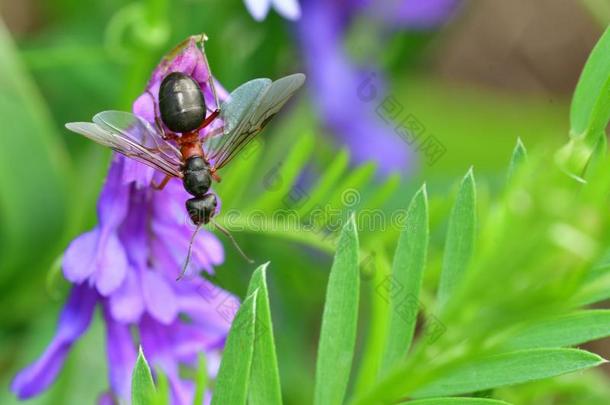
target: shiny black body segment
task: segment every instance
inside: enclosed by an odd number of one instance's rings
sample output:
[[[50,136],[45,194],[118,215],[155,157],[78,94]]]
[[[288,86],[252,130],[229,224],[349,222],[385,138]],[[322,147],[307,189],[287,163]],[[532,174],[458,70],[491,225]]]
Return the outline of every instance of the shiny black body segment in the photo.
[[[207,224],[215,213],[217,205],[217,199],[215,195],[210,192],[202,197],[196,197],[186,200],[186,208],[190,218],[195,225]]]
[[[165,77],[160,86],[159,93],[159,108],[162,121],[171,131],[179,133],[186,133],[195,130],[201,125],[205,118],[206,114],[206,107],[204,98],[199,85],[192,77],[179,72],[173,72]]]
[[[185,190],[195,197],[186,201],[186,208],[189,216],[195,225],[207,224],[215,213],[217,205],[217,200],[215,195],[208,192],[210,188],[212,179],[211,177],[209,164],[200,156],[195,156],[188,159],[185,163],[183,171],[183,183]]]
[[[195,156],[188,159],[185,163],[183,171],[184,176],[183,179],[183,184],[186,191],[190,194],[196,197],[202,197],[207,193],[211,185],[212,180],[210,172],[210,166],[201,156]]]

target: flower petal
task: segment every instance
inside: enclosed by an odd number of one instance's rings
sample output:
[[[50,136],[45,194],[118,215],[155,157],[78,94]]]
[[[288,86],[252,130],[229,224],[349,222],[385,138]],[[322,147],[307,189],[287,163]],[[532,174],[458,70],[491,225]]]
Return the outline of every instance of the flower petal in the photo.
[[[147,86],[147,90],[151,92],[153,96],[158,97],[159,87],[166,75],[172,72],[180,72],[192,76],[203,88],[209,77],[209,72],[204,62],[203,56],[195,38],[191,37],[187,41],[182,48],[178,50],[176,55],[169,59],[165,57],[154,71]]]
[[[271,5],[271,0],[244,0],[245,5],[249,12],[256,21],[260,21],[264,20],[268,13]]]
[[[11,389],[20,399],[29,398],[46,389],[56,378],[72,345],[86,330],[89,326],[98,297],[97,292],[85,284],[81,284],[73,287],[69,298],[61,313],[56,334],[42,356],[35,362],[18,373],[12,382]]]
[[[125,250],[116,234],[110,234],[103,246],[99,246],[100,251],[98,252],[97,267],[97,271],[95,275],[95,283],[98,290],[102,295],[107,296],[120,287],[124,279],[128,269],[128,262]]]
[[[144,310],[144,304],[139,280],[136,274],[137,269],[130,267],[121,286],[113,293],[109,296],[109,310],[113,319],[120,322],[127,323],[133,323],[138,322]]]
[[[218,340],[217,336],[207,333],[206,329],[201,327],[200,325],[181,323],[174,327],[173,340],[173,351],[176,357],[183,362],[196,362],[198,353],[204,351],[206,352],[210,350],[218,348],[220,342]]]
[[[152,227],[153,232],[158,236],[153,243],[155,247],[155,252],[164,252],[172,258],[177,268],[181,269],[186,258],[191,237],[194,230],[191,226],[167,223],[158,221],[153,218]],[[191,263],[188,270],[189,274],[203,269],[212,274],[214,266],[221,263],[224,259],[224,251],[222,245],[215,235],[205,230],[200,230],[193,241]],[[172,241],[168,244],[164,241]]]
[[[100,405],[116,405],[116,402],[111,392],[104,392],[98,397],[97,404]]]
[[[124,187],[132,183],[139,189],[143,189],[150,187],[153,177],[157,171],[153,168],[142,163],[124,156],[119,156],[118,158],[125,161],[123,164],[123,175],[122,180]]]
[[[298,0],[272,0],[274,7],[280,15],[287,19],[292,20],[296,20],[300,18],[301,14],[301,9]]]
[[[141,273],[141,278],[143,299],[149,314],[159,322],[165,325],[169,324],[176,319],[178,312],[178,308],[175,293],[163,277],[154,271],[144,270]]]
[[[216,339],[220,339],[228,333],[234,315],[239,307],[239,300],[233,295],[219,287],[205,280],[192,280],[188,286],[177,286],[178,302],[180,311],[188,315],[197,324],[210,335],[216,336]]]
[[[136,351],[128,325],[117,322],[113,319],[109,310],[105,306],[104,311],[104,317],[106,322],[107,334],[107,351],[109,367],[109,377],[111,386],[113,391],[118,397],[124,401],[130,400],[131,380],[131,375],[136,359]]]
[[[178,405],[188,405],[192,404],[194,396],[195,390],[195,385],[191,381],[185,380],[180,379],[178,372],[168,372],[167,375],[171,391],[172,400],[171,403]]]
[[[116,155],[113,159],[102,191],[98,199],[97,207],[99,223],[102,229],[113,230],[119,226],[125,218],[127,214],[129,206],[129,195],[130,188],[125,186],[122,181],[123,171],[123,164],[128,158]]]
[[[91,231],[84,233],[71,242],[64,254],[62,265],[63,273],[67,280],[73,283],[81,283],[93,274],[96,268],[95,261],[97,254],[97,246],[99,238],[99,229],[96,228]]]
[[[184,189],[182,182],[176,179],[172,179],[168,183],[162,193],[157,193],[153,195],[152,203],[153,217],[156,221],[166,222],[171,224],[182,225],[190,223],[189,217],[185,207],[185,201],[191,197]]]
[[[193,384],[182,380],[179,377],[178,359],[172,353],[172,335],[178,322],[178,320],[169,327],[160,324],[150,316],[145,315],[140,324],[140,335],[142,348],[146,357],[153,368],[159,367],[166,375],[170,384],[172,399],[171,404],[184,405],[191,404],[194,396],[194,388]]]
[[[339,4],[335,2],[319,0],[311,0],[303,3],[303,14],[298,24],[299,34],[308,70],[308,82],[320,114],[336,136],[349,147],[353,162],[358,163],[374,160],[379,163],[380,172],[385,175],[398,171],[403,171],[413,164],[412,153],[407,143],[403,141],[395,130],[396,123],[386,122],[376,113],[376,108],[384,99],[381,81],[373,73],[363,77],[361,70],[350,58],[343,46],[343,32],[346,18]]]
[[[395,25],[405,27],[409,29],[420,29],[422,30],[435,28],[449,19],[461,2],[458,0],[428,0],[424,1],[404,1],[395,3],[395,7],[384,7],[386,21]]]
[[[154,123],[156,113],[155,100],[153,95],[147,91],[140,95],[133,104],[132,109],[133,113],[143,118],[150,123]]]

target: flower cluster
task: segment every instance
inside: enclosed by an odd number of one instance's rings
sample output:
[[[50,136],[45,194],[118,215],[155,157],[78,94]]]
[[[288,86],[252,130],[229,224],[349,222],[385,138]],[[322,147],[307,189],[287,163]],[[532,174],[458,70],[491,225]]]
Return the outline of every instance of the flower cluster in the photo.
[[[261,21],[265,19],[269,11],[272,7],[276,9],[279,14],[288,19],[293,20],[300,18],[301,12],[300,6],[298,0],[245,0],[246,7],[250,13],[257,21]]]
[[[180,367],[196,365],[198,353],[204,352],[213,358],[223,346],[238,301],[228,294],[221,294],[202,278],[192,277],[176,282],[184,260],[193,228],[185,218],[184,201],[189,197],[178,180],[171,180],[163,191],[154,190],[150,183],[162,174],[149,167],[117,154],[113,159],[97,205],[98,225],[73,241],[66,250],[63,261],[64,277],[74,285],[60,316],[55,336],[40,358],[17,375],[11,386],[19,398],[27,398],[42,392],[55,380],[71,347],[86,331],[98,306],[101,310],[106,328],[110,392],[103,396],[104,400],[129,401],[131,374],[140,344],[152,367],[166,374],[171,388],[172,404],[192,404],[194,392],[193,383],[180,377]],[[203,54],[193,37],[162,61],[153,73],[146,90],[134,103],[132,111],[153,124],[160,81],[169,73],[179,71],[189,75],[199,82],[209,105],[213,105],[213,96],[208,81],[210,74]],[[223,247],[214,235],[203,230],[194,241],[192,263],[209,272],[224,260]],[[223,312],[218,309],[228,305],[234,311]],[[221,99],[227,96],[221,88]]]
[[[376,161],[382,174],[408,169],[413,160],[408,145],[394,133],[393,127],[382,120],[368,101],[360,98],[357,91],[367,77],[376,76],[380,93],[384,87],[383,76],[375,66],[360,66],[351,59],[344,48],[345,38],[353,20],[363,16],[377,20],[385,31],[410,30],[430,30],[445,22],[454,12],[461,0],[403,0],[376,2],[369,0],[301,0],[301,6],[294,0],[246,0],[247,7],[256,20],[263,20],[272,4],[286,18],[293,20],[298,18],[297,31],[307,69],[311,94],[318,112],[324,123],[339,140],[349,148],[353,161],[359,163],[372,160]],[[301,10],[298,14],[281,12],[288,8]]]

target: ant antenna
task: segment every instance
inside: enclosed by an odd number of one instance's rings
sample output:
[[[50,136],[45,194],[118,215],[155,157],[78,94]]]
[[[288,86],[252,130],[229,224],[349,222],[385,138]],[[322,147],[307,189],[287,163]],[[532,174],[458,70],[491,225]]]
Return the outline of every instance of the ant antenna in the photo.
[[[220,231],[226,236],[230,239],[236,249],[246,261],[252,264],[254,261],[246,255],[240,247],[237,242],[228,230],[212,219],[209,221]]]
[[[176,280],[177,281],[181,280],[184,276],[186,272],[192,253],[192,248],[194,241],[195,238],[198,232],[201,228],[201,224],[198,224],[196,228],[192,235],[191,239],[190,239],[188,251],[186,259],[182,269],[179,275]]]
[[[237,242],[228,230],[212,219],[209,221],[221,232],[230,239],[236,249],[245,260],[250,263],[254,263],[254,261],[246,255]],[[194,242],[195,238],[202,226],[199,224],[196,228],[191,237],[189,244],[187,256],[185,262],[179,275],[175,281],[180,281],[184,276],[189,265],[192,254],[192,249]]]

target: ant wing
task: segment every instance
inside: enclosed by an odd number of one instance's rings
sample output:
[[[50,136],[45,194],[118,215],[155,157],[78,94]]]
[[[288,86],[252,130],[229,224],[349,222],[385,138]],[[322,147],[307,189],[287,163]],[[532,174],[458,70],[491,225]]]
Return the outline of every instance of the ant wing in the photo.
[[[102,145],[109,147],[117,152],[161,171],[168,175],[176,177],[182,177],[181,168],[181,154],[175,146],[165,140],[159,132],[145,120],[131,113],[118,111],[106,111],[95,115],[92,122],[83,122],[67,123],[65,128],[82,135]]]
[[[93,122],[104,129],[119,134],[123,137],[129,138],[133,142],[138,144],[149,150],[159,153],[167,160],[179,166],[181,165],[182,158],[179,150],[171,143],[166,140],[158,129],[142,118],[132,113],[120,111],[106,111],[96,114],[93,118]]]
[[[269,79],[256,79],[243,84],[231,93],[228,100],[221,105],[220,114],[224,124],[224,132],[221,136],[205,138],[205,145],[206,155],[217,171],[224,166],[255,137],[304,83],[305,75],[299,73],[284,77],[273,82]]]

